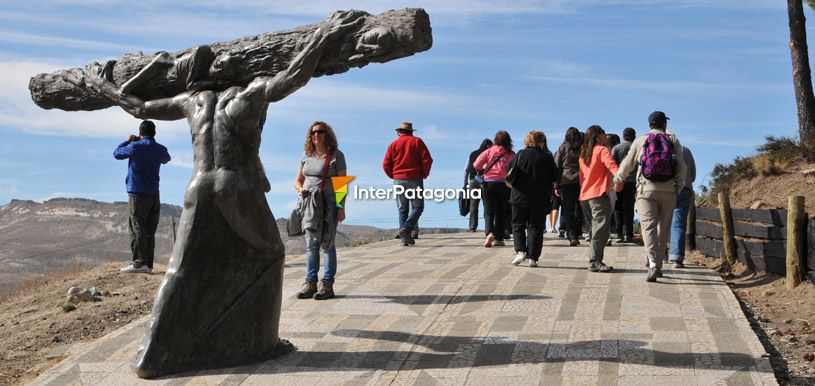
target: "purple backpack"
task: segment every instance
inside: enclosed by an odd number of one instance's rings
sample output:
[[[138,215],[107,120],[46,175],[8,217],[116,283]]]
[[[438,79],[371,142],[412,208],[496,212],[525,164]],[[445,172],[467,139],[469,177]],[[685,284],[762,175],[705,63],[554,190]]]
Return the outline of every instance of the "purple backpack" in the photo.
[[[673,143],[669,135],[664,133],[650,133],[647,137],[643,149],[640,161],[642,175],[649,180],[656,182],[663,182],[672,179],[676,174],[676,167],[677,163],[674,151]]]

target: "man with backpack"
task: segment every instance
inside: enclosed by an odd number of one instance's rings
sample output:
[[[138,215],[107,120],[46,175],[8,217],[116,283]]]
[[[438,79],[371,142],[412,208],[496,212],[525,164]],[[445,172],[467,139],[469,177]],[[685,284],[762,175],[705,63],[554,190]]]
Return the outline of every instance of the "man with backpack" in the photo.
[[[639,215],[642,231],[642,235],[647,254],[649,270],[645,281],[654,282],[662,275],[662,265],[666,255],[673,213],[676,203],[678,193],[685,183],[686,167],[683,157],[683,148],[675,134],[667,130],[668,117],[662,111],[655,111],[648,116],[650,132],[634,141],[614,178],[615,189],[621,188],[627,176],[637,167],[636,182],[636,208]]]

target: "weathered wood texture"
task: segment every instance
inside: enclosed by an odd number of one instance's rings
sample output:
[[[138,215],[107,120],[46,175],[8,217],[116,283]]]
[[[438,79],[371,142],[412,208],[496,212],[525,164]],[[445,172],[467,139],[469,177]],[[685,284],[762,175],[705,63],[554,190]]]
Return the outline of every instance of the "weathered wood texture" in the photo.
[[[737,250],[734,238],[733,225],[733,221],[731,215],[731,210],[729,202],[729,197],[727,193],[719,193],[718,197],[720,216],[722,220],[722,225],[724,249],[726,259],[732,268],[737,257]]]
[[[757,271],[781,274],[785,274],[785,256],[775,256],[778,246],[773,245],[765,248],[771,252],[766,255],[761,254],[762,249],[765,249],[764,243],[752,242],[740,239],[736,239],[738,259],[750,268]],[[701,236],[696,236],[696,249],[708,256],[717,257],[724,257],[724,247],[722,241]],[[756,251],[760,253],[753,253]]]
[[[786,257],[787,219],[788,211],[784,209],[731,209],[736,256],[747,266],[758,271],[778,273],[786,274]],[[698,207],[696,211],[695,232],[696,249],[709,256],[720,257],[725,257],[725,252],[723,240],[724,232],[721,221],[721,210],[717,208],[710,208]],[[810,220],[808,234],[809,241],[808,245],[812,262],[809,266],[815,267],[815,220]]]
[[[364,16],[363,22],[341,39],[330,43],[326,48],[314,73],[314,77],[343,73],[354,67],[362,67],[371,62],[381,63],[415,54],[430,49],[432,45],[431,27],[428,14],[422,9],[391,10],[378,15]],[[271,32],[229,41],[209,44],[216,57],[226,53],[237,59],[239,69],[234,80],[246,83],[254,76],[271,76],[288,67],[289,62],[303,49],[305,44],[320,24],[313,24],[281,32]],[[84,110],[88,111],[102,109],[113,106],[107,99],[65,81],[63,77],[66,72],[83,72],[80,67],[47,74],[40,74],[31,78],[29,88],[33,100],[40,107],[46,109],[56,108],[68,111]],[[168,68],[146,83],[132,90],[132,94],[147,100],[174,96],[186,90],[185,80],[175,78]],[[154,55],[147,56],[140,54],[125,54],[117,60],[112,72],[114,84],[121,85],[135,75],[153,59]],[[370,52],[358,52],[354,49],[361,36],[372,29],[387,30],[391,36],[388,40],[386,49]],[[172,53],[172,57],[179,57],[192,49],[186,49]]]
[[[691,195],[690,207],[689,205],[688,216],[686,226],[685,248],[688,250],[696,250],[695,234],[696,236],[696,216],[695,193]]]
[[[803,196],[791,196],[788,200],[787,238],[786,255],[786,283],[789,290],[799,285],[803,278],[803,266],[805,250],[804,245],[806,226],[805,200]]]

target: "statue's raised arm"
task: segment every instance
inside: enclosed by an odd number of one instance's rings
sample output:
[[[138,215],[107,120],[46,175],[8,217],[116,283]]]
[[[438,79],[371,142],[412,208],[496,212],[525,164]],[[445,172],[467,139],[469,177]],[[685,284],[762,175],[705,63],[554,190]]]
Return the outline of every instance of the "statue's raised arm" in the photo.
[[[162,98],[146,102],[135,96],[122,93],[117,86],[105,78],[103,66],[98,63],[94,62],[85,67],[83,71],[66,72],[62,77],[65,81],[78,87],[88,89],[109,100],[112,104],[117,105],[134,117],[142,119],[173,120],[185,118],[184,104],[188,99],[188,93],[183,93],[171,98]]]
[[[267,102],[275,102],[281,100],[306,84],[313,75],[325,48],[329,42],[340,40],[346,32],[363,22],[363,17],[368,14],[362,11],[338,11],[331,14],[315,31],[306,45],[291,61],[286,69],[271,77],[261,77],[254,80],[248,85],[246,92],[252,95],[259,94]]]

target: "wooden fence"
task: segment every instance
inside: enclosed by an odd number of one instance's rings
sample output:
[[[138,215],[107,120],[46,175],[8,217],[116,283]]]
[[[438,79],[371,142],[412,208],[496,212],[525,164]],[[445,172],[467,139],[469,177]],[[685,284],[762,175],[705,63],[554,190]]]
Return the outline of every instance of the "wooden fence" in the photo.
[[[690,228],[688,238],[694,240],[696,249],[709,256],[725,257],[731,265],[738,259],[754,271],[769,272],[785,275],[788,288],[793,288],[801,282],[805,275],[812,278],[815,270],[815,219],[806,219],[804,196],[788,197],[788,209],[733,209],[729,207],[729,199],[726,193],[719,193],[719,208],[695,207],[689,220],[695,226]]]
[[[733,225],[733,234],[735,241],[737,258],[750,268],[758,271],[785,274],[786,258],[786,233],[787,211],[783,209],[731,209]],[[720,208],[714,208],[696,207],[695,240],[697,249],[708,256],[721,257],[726,256],[723,239],[724,239]],[[811,235],[813,242],[809,244],[815,247],[815,236]]]

